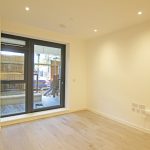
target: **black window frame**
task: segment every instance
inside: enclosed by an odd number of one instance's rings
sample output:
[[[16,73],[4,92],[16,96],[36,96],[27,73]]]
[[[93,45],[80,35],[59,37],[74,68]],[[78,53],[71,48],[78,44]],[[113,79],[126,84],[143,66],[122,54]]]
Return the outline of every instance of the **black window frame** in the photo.
[[[21,113],[12,114],[6,115],[1,115],[1,117],[5,117],[14,116],[18,115],[25,114],[42,111],[50,110],[54,109],[63,108],[65,107],[65,75],[66,57],[66,45],[64,44],[56,43],[43,40],[29,38],[27,37],[18,36],[10,34],[2,33],[1,32],[1,37],[17,39],[18,40],[22,40],[26,41],[26,45],[24,46],[9,45],[1,43],[1,49],[4,49],[5,46],[6,50],[17,52],[21,52],[25,53],[25,62],[24,67],[25,65],[25,69],[24,71],[26,75],[25,74],[24,82],[26,82],[26,104],[25,102],[26,107],[24,108],[26,108],[25,112]],[[50,47],[59,48],[61,49],[61,83],[62,83],[60,88],[61,90],[60,101],[60,105],[53,106],[49,107],[40,108],[38,109],[34,109],[33,104],[34,100],[33,99],[33,82],[34,64],[34,45],[46,46]],[[15,82],[16,84],[16,81],[9,81],[7,82]],[[21,81],[17,81],[18,82],[23,82],[22,79]],[[2,80],[1,82],[3,82]]]

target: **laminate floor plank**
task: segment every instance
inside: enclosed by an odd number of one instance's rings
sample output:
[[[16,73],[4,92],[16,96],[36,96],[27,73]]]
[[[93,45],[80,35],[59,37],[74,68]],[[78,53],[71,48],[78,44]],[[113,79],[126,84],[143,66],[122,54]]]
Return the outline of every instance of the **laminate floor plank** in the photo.
[[[88,111],[81,111],[79,112],[73,113],[59,116],[51,118],[43,119],[35,121],[18,124],[11,126],[3,127],[0,132],[0,150],[150,150],[150,135],[124,125],[118,123],[100,116]]]

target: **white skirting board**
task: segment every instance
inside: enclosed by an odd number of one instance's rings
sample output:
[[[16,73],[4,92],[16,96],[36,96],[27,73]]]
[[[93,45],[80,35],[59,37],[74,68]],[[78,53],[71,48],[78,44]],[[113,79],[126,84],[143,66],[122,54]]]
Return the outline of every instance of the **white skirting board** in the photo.
[[[1,118],[0,123],[1,127],[6,126],[12,125],[15,124],[27,122],[36,120],[41,119],[52,117],[66,114],[75,112],[80,111],[88,110],[86,108],[80,109],[71,110],[67,108],[58,108],[60,109],[49,110],[45,111],[37,112],[26,114],[14,116],[7,117],[5,118]]]
[[[105,118],[107,118],[117,122],[121,124],[126,125],[132,128],[136,129],[145,133],[146,133],[150,134],[150,130],[136,125],[127,121],[116,118],[117,117],[110,116],[101,112],[98,112],[92,109],[88,109],[88,111],[90,111]]]
[[[21,115],[19,116],[14,116],[9,118],[3,119],[1,119],[0,126],[0,131],[2,126],[6,126],[14,124],[26,122],[35,120],[44,118],[51,117],[55,116],[60,115],[71,113],[79,111],[84,111],[84,110],[92,112],[105,118],[107,118],[122,124],[136,129],[145,133],[146,133],[150,134],[150,130],[145,128],[140,127],[127,121],[118,119],[118,118],[113,117],[103,113],[95,111],[95,110],[85,108],[76,110],[71,110],[67,109],[63,108],[65,109],[61,109],[49,111],[41,112],[41,113],[39,112],[31,114],[26,114],[22,116]],[[11,118],[15,117],[14,118],[14,119]]]

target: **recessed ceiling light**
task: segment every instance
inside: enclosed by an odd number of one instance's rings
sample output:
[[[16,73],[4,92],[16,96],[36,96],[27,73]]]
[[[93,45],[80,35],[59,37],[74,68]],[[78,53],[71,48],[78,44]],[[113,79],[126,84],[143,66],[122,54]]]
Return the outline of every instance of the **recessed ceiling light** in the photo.
[[[142,15],[143,14],[141,10],[140,12],[139,10],[138,15]]]
[[[27,11],[31,10],[30,9],[30,8],[26,6],[25,9]]]
[[[94,32],[97,32],[99,30],[95,29],[94,28]]]

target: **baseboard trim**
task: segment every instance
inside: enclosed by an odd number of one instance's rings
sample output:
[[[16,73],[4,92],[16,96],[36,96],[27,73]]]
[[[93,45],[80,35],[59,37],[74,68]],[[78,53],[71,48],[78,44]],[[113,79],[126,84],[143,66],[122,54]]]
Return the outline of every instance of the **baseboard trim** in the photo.
[[[53,117],[66,114],[73,113],[78,111],[82,111],[87,110],[87,108],[77,109],[72,110],[67,108],[59,108],[61,109],[50,110],[46,111],[38,112],[27,114],[26,114],[15,116],[3,118],[2,117],[0,122],[1,126],[2,127],[11,125],[27,122],[37,120],[47,118]]]
[[[94,109],[88,109],[88,111],[92,112],[103,117],[114,121],[127,126],[133,128],[142,132],[150,134],[150,129],[147,129],[136,125],[127,121],[119,119],[113,116],[111,116],[107,114],[93,110]]]
[[[72,109],[62,108],[64,109],[60,109],[48,111],[40,112],[29,114],[22,115],[10,117],[4,118],[1,119],[0,124],[0,131],[2,127],[16,124],[32,121],[41,119],[53,117],[66,114],[72,113],[80,111],[89,111],[96,114],[108,119],[115,121],[119,123],[130,127],[143,132],[146,133],[150,134],[150,130],[142,127],[140,127],[134,124],[124,120],[122,120],[104,113],[96,111],[92,109],[88,109],[86,108],[71,110]]]

